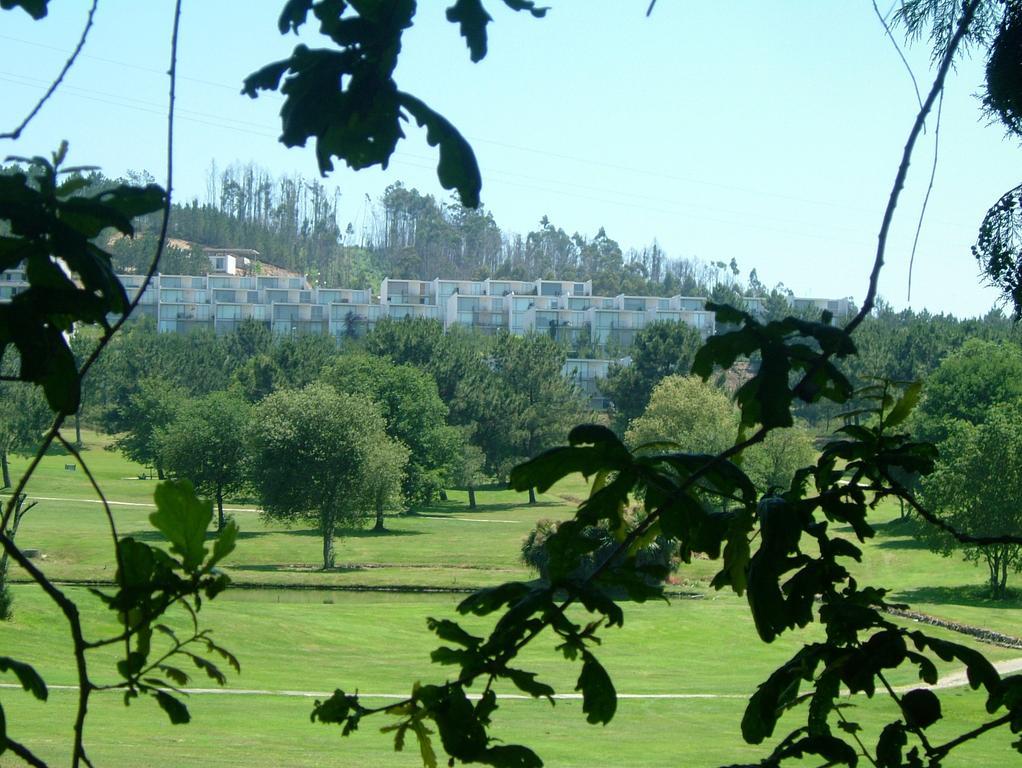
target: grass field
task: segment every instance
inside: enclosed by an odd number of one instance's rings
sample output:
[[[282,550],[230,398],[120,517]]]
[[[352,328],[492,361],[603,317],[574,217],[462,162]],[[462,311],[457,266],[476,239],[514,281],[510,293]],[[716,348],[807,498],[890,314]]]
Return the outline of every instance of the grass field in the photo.
[[[315,532],[266,522],[248,505],[235,513],[244,533],[227,569],[234,581],[254,588],[230,590],[203,610],[203,623],[242,660],[242,674],[232,676],[225,694],[192,696],[193,724],[173,728],[151,702],[135,702],[126,714],[117,695],[97,695],[91,715],[89,744],[96,765],[253,766],[413,766],[421,764],[415,750],[394,755],[389,738],[372,732],[382,723],[368,723],[352,738],[342,740],[337,730],[309,722],[312,698],[280,695],[282,691],[325,693],[337,687],[373,694],[405,694],[415,680],[442,682],[447,670],[430,665],[427,654],[437,644],[425,627],[425,616],[451,616],[458,595],[333,591],[339,586],[475,587],[533,575],[518,560],[520,542],[537,519],[564,517],[587,491],[578,478],[556,488],[530,508],[523,495],[493,488],[479,492],[480,509],[468,511],[463,494],[414,516],[391,516],[385,536],[352,530],[341,543],[337,560],[347,565],[327,574],[318,570],[319,540]],[[498,717],[500,736],[534,746],[551,766],[707,766],[753,760],[766,750],[742,744],[738,728],[745,699],[775,666],[816,633],[814,626],[764,647],[757,639],[744,600],[707,590],[714,564],[700,560],[679,573],[679,588],[702,597],[626,607],[625,628],[608,632],[600,655],[623,694],[711,694],[715,699],[622,699],[617,717],[607,728],[586,727],[577,701],[542,702],[506,700]],[[1022,635],[1022,610],[1018,602],[991,605],[976,596],[983,572],[957,560],[937,557],[918,547],[896,524],[888,523],[868,546],[861,576],[894,589],[921,611]],[[110,579],[105,521],[80,468],[66,471],[68,456],[47,456],[29,490],[31,497],[77,501],[43,501],[25,517],[18,543],[41,550],[45,570],[60,579]],[[52,686],[74,683],[63,620],[33,585],[15,586],[15,619],[0,626],[4,655],[32,661]],[[73,692],[55,689],[48,704],[35,704],[21,691],[1,690],[10,731],[60,765],[69,741]],[[142,471],[102,448],[102,439],[88,434],[87,460],[112,501],[149,504],[154,481],[136,479]],[[522,662],[561,691],[571,693],[579,670],[539,643]],[[951,765],[1003,764],[1007,735],[995,735],[957,754]],[[981,697],[963,690],[950,696],[947,733],[981,717]],[[84,589],[71,587],[92,636],[112,627],[111,618]],[[149,537],[146,506],[116,506],[115,516],[120,533]],[[94,667],[97,680],[112,679],[113,656],[98,656]],[[875,723],[888,713],[874,703],[855,716]],[[994,661],[1017,657],[1021,652],[982,646]],[[304,585],[307,590],[257,588],[269,584]],[[901,674],[894,684],[912,684],[912,676]],[[242,690],[278,692],[250,696]],[[3,755],[0,765],[17,764]]]

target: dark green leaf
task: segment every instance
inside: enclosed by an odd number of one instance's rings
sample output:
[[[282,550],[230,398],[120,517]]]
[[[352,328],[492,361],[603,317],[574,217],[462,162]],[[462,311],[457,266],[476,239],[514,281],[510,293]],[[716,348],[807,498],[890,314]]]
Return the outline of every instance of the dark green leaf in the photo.
[[[31,665],[6,657],[0,657],[0,672],[13,672],[18,679],[23,689],[31,693],[36,699],[44,701],[48,699],[48,691],[44,681]]]
[[[483,638],[474,636],[470,634],[463,629],[455,622],[448,620],[439,620],[432,618],[427,618],[427,626],[443,640],[456,643],[467,648],[475,648],[482,642]]]
[[[297,33],[300,26],[305,23],[308,14],[312,8],[313,4],[313,0],[287,0],[284,8],[279,18],[278,27],[281,34],[285,34],[289,31],[293,31]]]
[[[533,17],[540,18],[544,17],[549,9],[546,7],[537,7],[534,0],[503,0],[506,5],[513,10],[518,11],[529,11]]]
[[[932,691],[927,689],[915,689],[904,694],[901,700],[901,706],[907,725],[911,728],[927,728],[942,717],[940,700]]]
[[[583,712],[587,714],[587,721],[592,724],[606,724],[612,719],[616,711],[617,701],[616,690],[607,672],[592,654],[584,651],[582,669],[575,688],[583,693]]]
[[[445,189],[456,189],[463,205],[470,208],[479,207],[482,181],[475,155],[468,143],[449,121],[428,107],[425,103],[408,93],[398,92],[398,101],[416,120],[420,127],[424,126],[427,130],[427,141],[432,146],[439,146],[438,180]]]
[[[922,391],[922,382],[915,382],[906,388],[905,392],[893,407],[884,421],[884,427],[889,428],[895,426],[904,422],[911,413],[919,401]]]
[[[220,669],[214,664],[206,659],[194,654],[188,654],[195,665],[197,667],[205,672],[209,678],[215,681],[220,685],[225,685],[227,681],[226,677]]]
[[[173,696],[161,690],[154,690],[153,694],[159,705],[167,714],[172,724],[187,724],[190,720],[190,714],[187,708],[183,703]]]
[[[220,562],[232,552],[235,548],[239,529],[236,521],[232,519],[228,521],[215,540],[212,553],[206,565],[207,568],[211,568]]]
[[[167,665],[160,664],[158,668],[172,681],[179,686],[186,686],[191,678],[181,669]]]
[[[20,7],[34,19],[38,20],[44,18],[47,14],[49,0],[0,0],[0,9],[7,10]]]
[[[533,590],[527,585],[517,582],[508,582],[495,587],[485,588],[477,591],[463,600],[458,606],[459,613],[464,614],[472,613],[478,615],[486,615],[495,611],[506,605],[510,606],[520,601]]]
[[[907,743],[907,737],[902,722],[888,724],[883,730],[877,744],[876,751],[876,761],[878,768],[899,768],[903,765],[902,758],[903,749]]]
[[[465,39],[470,51],[472,61],[477,62],[485,57],[487,50],[487,43],[486,26],[492,19],[482,6],[481,0],[456,0],[455,4],[446,10],[446,16],[449,22],[460,24],[460,33]]]
[[[631,465],[631,455],[619,449],[620,443],[601,442],[593,445],[564,446],[551,449],[514,468],[510,476],[510,486],[517,490],[526,490],[532,486],[541,493],[546,491],[561,479],[571,474],[578,473],[587,478],[602,470],[612,470],[621,471]]]
[[[260,90],[270,90],[274,91],[279,88],[281,79],[289,68],[290,64],[289,60],[285,60],[266,65],[244,79],[242,93],[256,99]]]
[[[536,698],[540,698],[544,697],[552,700],[555,690],[550,686],[536,680],[537,674],[516,669],[508,668],[502,674],[512,681],[518,689]]]
[[[495,768],[541,768],[543,762],[531,749],[520,745],[499,745],[485,749],[482,760]]]
[[[150,521],[171,543],[171,549],[182,558],[183,566],[187,572],[194,572],[200,567],[208,551],[204,545],[206,532],[213,515],[211,503],[196,496],[190,482],[183,480],[160,482],[153,496],[158,510],[149,516]]]

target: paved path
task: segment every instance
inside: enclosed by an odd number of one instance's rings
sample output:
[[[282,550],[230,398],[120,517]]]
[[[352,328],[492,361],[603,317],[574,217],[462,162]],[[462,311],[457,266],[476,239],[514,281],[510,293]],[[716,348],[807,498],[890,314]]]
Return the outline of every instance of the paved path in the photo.
[[[417,517],[437,520],[485,523],[514,524],[521,524],[523,521],[482,518],[470,518],[451,515],[434,515],[417,513],[411,517]],[[31,495],[30,499],[39,501],[85,503],[90,504],[103,504],[100,499],[89,499],[39,496]],[[156,508],[156,504],[145,502],[131,502],[107,500],[107,504],[112,507]],[[254,507],[233,507],[225,506],[224,511],[228,513],[245,512],[261,512],[261,509]]]
[[[181,688],[182,692],[192,695],[223,695],[314,698],[325,699],[333,694],[329,691],[213,688]],[[636,693],[618,693],[617,698],[623,700],[688,700],[711,699],[748,699],[750,694],[684,693],[650,694]],[[944,689],[969,685],[964,667],[942,678],[933,686],[919,685],[903,686],[895,690],[902,691],[920,687]],[[994,663],[994,667],[1003,675],[1022,670],[1022,657]],[[407,698],[408,693],[359,693],[361,699],[400,700]],[[556,700],[582,700],[581,693],[563,693],[552,696]],[[520,694],[499,694],[499,698],[505,700],[534,700],[531,696]],[[48,685],[49,690],[66,691],[77,691],[77,685]],[[21,689],[20,685],[12,683],[2,683],[0,689]],[[469,699],[477,699],[479,695],[469,694]]]

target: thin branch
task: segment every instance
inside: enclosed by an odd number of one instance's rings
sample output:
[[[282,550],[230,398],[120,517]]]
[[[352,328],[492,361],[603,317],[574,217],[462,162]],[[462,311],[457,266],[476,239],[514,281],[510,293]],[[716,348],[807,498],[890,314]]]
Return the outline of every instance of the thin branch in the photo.
[[[940,130],[942,119],[942,111],[944,94],[942,90],[938,104],[934,138],[933,162],[926,192],[917,223],[909,264],[907,290],[907,301],[911,301],[912,278],[915,258],[923,224],[929,201],[934,185],[938,164]]]
[[[875,759],[870,754],[865,745],[859,737],[857,732],[853,730],[851,734],[853,738],[860,748],[862,756],[866,758],[873,766],[877,766]],[[847,725],[848,721],[843,714],[840,708],[836,708],[835,711],[841,721]]]
[[[14,542],[4,531],[0,530],[0,544],[11,559],[26,571],[29,575],[58,606],[66,618],[71,633],[79,688],[79,704],[75,722],[75,739],[72,766],[77,767],[83,754],[81,751],[81,736],[89,695],[93,687],[88,675],[85,653],[86,642],[83,635],[80,616],[76,605],[48,579],[36,565],[16,546]]]
[[[874,11],[887,36],[902,62],[911,80],[916,96],[918,108],[922,110],[922,100],[917,80],[914,73],[901,48],[894,36],[885,16],[880,11],[875,0],[873,0],[872,5]]]
[[[925,508],[911,492],[892,478],[888,472],[882,470],[881,473],[892,486],[899,497],[904,498],[915,511],[929,523],[952,536],[961,543],[983,546],[1005,544],[1022,545],[1022,536],[1007,534],[996,536],[975,536],[961,532],[956,528]]]
[[[0,134],[0,139],[10,139],[15,140],[19,139],[22,133],[56,91],[75,62],[85,45],[88,35],[93,24],[94,17],[98,4],[98,0],[93,0],[86,22],[76,46],[57,77],[35,106],[17,127],[12,131]]]
[[[940,757],[945,755],[955,748],[966,742],[976,738],[986,732],[993,729],[1009,723],[1013,720],[1013,715],[1009,713],[995,720],[987,722],[971,731],[964,734],[938,747],[934,748],[934,754]]]
[[[902,698],[897,693],[881,671],[877,671],[876,675],[887,691],[890,696],[898,706],[900,711],[905,719],[906,727],[919,738],[926,753],[929,756],[933,754],[933,748],[928,738],[922,728],[918,726],[912,726],[908,724],[907,714],[902,702]]]
[[[34,755],[28,748],[16,741],[8,737],[6,740],[6,747],[23,761],[34,768],[47,768],[47,764]]]
[[[110,505],[96,479],[80,451],[58,432],[57,439],[82,467],[89,481],[102,504],[108,523],[112,540],[117,568],[118,579],[123,579],[125,572],[123,559],[119,544],[119,538],[116,525]],[[125,628],[124,651],[126,661],[130,656],[130,638],[132,633],[128,627],[129,618],[127,613],[122,613]]]
[[[958,48],[967,34],[976,12],[983,0],[970,0],[964,7],[962,16],[941,60],[937,73],[927,97],[917,115],[903,151],[902,158],[888,200],[878,238],[877,248],[866,297],[860,310],[844,328],[849,334],[859,326],[874,307],[878,289],[880,272],[884,264],[888,237],[894,214],[907,176],[912,154],[927,117],[943,87]]]
[[[105,512],[117,555],[117,561],[118,569],[122,567],[120,554],[116,546],[119,538],[112,510],[106,497],[80,451],[58,431],[56,438],[61,444],[77,461],[81,466],[85,474],[102,505]]]

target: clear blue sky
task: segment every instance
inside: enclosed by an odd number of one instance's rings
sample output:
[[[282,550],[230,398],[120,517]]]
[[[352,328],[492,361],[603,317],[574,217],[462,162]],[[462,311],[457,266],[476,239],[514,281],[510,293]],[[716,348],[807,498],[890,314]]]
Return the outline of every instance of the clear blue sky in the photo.
[[[474,144],[484,176],[483,200],[505,230],[526,233],[545,215],[567,231],[593,234],[601,225],[627,249],[658,241],[670,255],[727,261],[735,257],[745,274],[753,266],[767,285],[781,281],[801,295],[863,297],[884,203],[917,105],[911,82],[866,0],[730,0],[708,3],[660,0],[651,19],[644,16],[648,0],[549,0],[553,8],[543,21],[512,12],[491,0],[490,56],[473,66],[456,27],[444,21],[445,0],[420,0],[417,26],[408,32],[397,81],[452,120]],[[297,39],[276,32],[280,0],[186,0],[182,19],[175,192],[180,199],[205,196],[208,166],[253,161],[276,173],[317,174],[313,153],[278,144],[280,96],[251,100],[239,94],[242,77],[266,63],[287,56]],[[147,168],[160,180],[164,172],[164,116],[172,2],[168,0],[101,0],[95,27],[79,64],[18,145],[0,141],[0,154],[46,154],[67,137],[73,162],[99,165],[110,175]],[[1018,181],[1019,147],[981,119],[977,99],[983,62],[965,60],[950,81],[944,105],[937,178],[916,262],[911,306],[966,315],[981,314],[993,305],[997,292],[981,286],[969,249],[983,212]],[[86,0],[62,0],[41,23],[20,12],[0,12],[0,128],[11,129],[32,105],[73,47],[88,7]],[[373,215],[366,202],[396,180],[446,198],[434,177],[435,153],[412,126],[387,172],[338,170],[329,180],[342,191],[342,218],[358,228]],[[933,120],[917,155],[894,229],[881,293],[896,306],[905,306],[910,246],[932,159]],[[906,50],[922,89],[930,85],[929,50],[924,41]],[[319,45],[312,28],[301,39]]]

